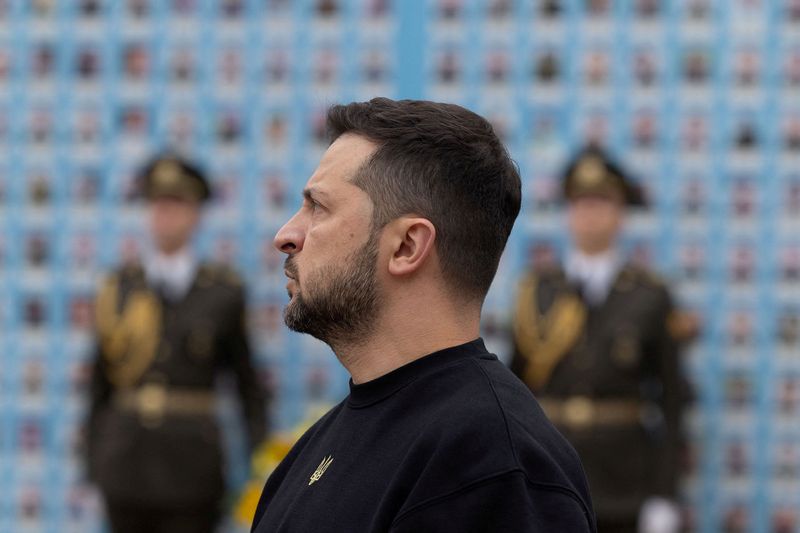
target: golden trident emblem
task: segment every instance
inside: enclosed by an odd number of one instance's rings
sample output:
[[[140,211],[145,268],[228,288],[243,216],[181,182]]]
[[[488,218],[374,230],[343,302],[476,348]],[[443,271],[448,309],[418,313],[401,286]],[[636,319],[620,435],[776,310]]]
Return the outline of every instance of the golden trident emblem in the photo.
[[[323,459],[320,464],[314,472],[310,478],[309,486],[320,479],[332,462],[333,460],[332,456],[328,456]]]

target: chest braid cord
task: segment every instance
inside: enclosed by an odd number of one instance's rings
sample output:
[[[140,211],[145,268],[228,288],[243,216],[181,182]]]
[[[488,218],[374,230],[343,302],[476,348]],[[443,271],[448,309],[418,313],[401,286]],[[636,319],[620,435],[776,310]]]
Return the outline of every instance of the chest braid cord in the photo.
[[[521,285],[514,317],[514,333],[517,347],[527,362],[524,378],[527,384],[537,390],[546,384],[556,366],[574,345],[582,332],[586,319],[586,310],[579,298],[572,294],[564,294],[558,297],[544,317],[538,309],[536,285],[537,280],[534,274],[525,278]]]
[[[102,352],[109,365],[108,379],[118,387],[131,387],[149,367],[154,359],[161,335],[161,307],[155,295],[150,290],[136,290],[129,294],[120,313],[119,294],[119,280],[115,277],[104,283],[98,294],[95,311],[97,328],[101,340]]]

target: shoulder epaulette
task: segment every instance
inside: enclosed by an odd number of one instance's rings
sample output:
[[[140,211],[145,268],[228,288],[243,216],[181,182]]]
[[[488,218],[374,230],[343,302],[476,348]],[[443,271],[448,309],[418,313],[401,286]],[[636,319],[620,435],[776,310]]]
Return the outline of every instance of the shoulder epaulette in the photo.
[[[199,269],[198,276],[214,284],[219,284],[237,287],[242,286],[243,282],[241,277],[230,265],[223,263],[203,263]]]
[[[119,266],[117,272],[122,276],[136,276],[144,273],[144,268],[140,262],[127,262]]]
[[[541,265],[538,265],[533,268],[533,275],[542,279],[557,279],[564,278],[565,274],[562,268],[556,263],[552,263],[548,262]]]
[[[667,328],[670,334],[676,341],[683,342],[688,342],[698,337],[701,332],[702,325],[698,316],[692,312],[684,310],[672,310],[667,318]]]
[[[145,279],[144,267],[139,262],[127,262],[118,267],[116,271],[112,274],[120,284],[142,283]]]
[[[625,267],[632,281],[640,285],[656,289],[661,289],[667,287],[668,285],[665,279],[658,274],[651,270],[642,266],[633,264],[630,264]]]

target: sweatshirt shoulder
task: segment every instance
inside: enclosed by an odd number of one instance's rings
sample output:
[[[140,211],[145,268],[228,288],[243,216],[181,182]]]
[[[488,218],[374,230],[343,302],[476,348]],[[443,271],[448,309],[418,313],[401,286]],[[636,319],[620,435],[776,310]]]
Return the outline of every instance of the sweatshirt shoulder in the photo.
[[[494,395],[498,410],[501,414],[507,433],[509,447],[519,468],[524,472],[531,483],[560,488],[577,496],[590,508],[590,500],[588,486],[580,459],[573,448],[551,423],[530,390],[504,365],[498,361],[481,361],[480,366]]]
[[[459,443],[468,438],[476,442],[485,441],[492,449],[492,453],[510,465],[524,467],[526,462],[534,461],[536,465],[528,465],[542,472],[554,471],[550,479],[555,482],[562,478],[557,473],[558,467],[543,468],[544,464],[561,462],[570,466],[579,462],[576,454],[563,451],[572,448],[549,421],[530,390],[501,362],[494,357],[469,359],[440,379],[448,380],[440,384],[448,393],[445,401],[436,416],[451,435],[445,440]]]
[[[427,458],[440,458],[443,464],[459,468],[462,483],[518,470],[534,486],[567,494],[587,508],[591,509],[585,477],[579,459],[573,449],[551,424],[528,389],[494,356],[472,358],[457,365],[437,377],[436,387],[441,391],[447,391],[439,406],[429,409],[420,431],[427,441],[423,447]]]

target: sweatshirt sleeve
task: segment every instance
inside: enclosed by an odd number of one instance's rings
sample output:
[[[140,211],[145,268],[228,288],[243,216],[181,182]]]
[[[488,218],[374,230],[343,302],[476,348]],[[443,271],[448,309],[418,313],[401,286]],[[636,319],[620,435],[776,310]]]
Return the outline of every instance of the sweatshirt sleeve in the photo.
[[[576,494],[565,488],[548,485],[538,486],[528,482],[522,471],[513,471],[473,483],[456,491],[428,501],[400,513],[390,529],[390,533],[408,533],[457,531],[461,533],[550,533],[556,531],[563,533],[592,533],[596,531],[593,514]]]

